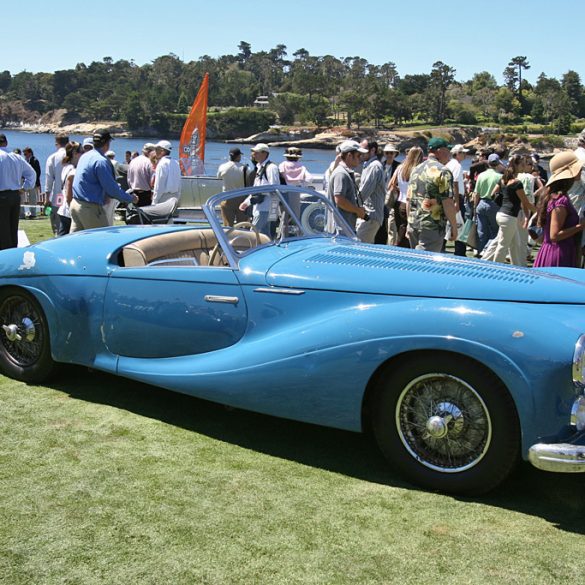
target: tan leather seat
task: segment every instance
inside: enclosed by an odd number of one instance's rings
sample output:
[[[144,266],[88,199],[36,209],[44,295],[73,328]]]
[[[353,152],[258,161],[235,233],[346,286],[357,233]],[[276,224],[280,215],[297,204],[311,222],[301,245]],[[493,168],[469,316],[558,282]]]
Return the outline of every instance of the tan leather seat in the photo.
[[[153,262],[167,259],[170,260],[183,258],[187,259],[192,258],[196,260],[198,265],[207,265],[208,253],[217,243],[213,230],[209,229],[200,230],[177,231],[150,237],[132,243],[123,248],[123,255],[124,266],[129,267],[147,266]]]

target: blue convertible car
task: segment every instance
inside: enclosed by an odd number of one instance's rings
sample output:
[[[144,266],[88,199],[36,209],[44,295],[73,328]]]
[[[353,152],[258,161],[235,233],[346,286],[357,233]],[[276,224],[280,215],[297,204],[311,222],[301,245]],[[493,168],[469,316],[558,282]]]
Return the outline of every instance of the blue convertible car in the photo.
[[[285,185],[219,194],[206,203],[207,226],[128,226],[90,231],[0,253],[0,372],[20,380],[40,383],[61,363],[82,365],[240,408],[353,431],[371,431],[384,454],[413,483],[453,493],[481,493],[504,481],[521,455],[545,471],[585,472],[585,271],[566,269],[548,270],[524,269],[444,255],[362,244],[325,197]],[[255,229],[256,220],[225,228],[218,219],[220,205],[235,207],[246,196],[254,202],[269,200],[269,220],[261,233]]]

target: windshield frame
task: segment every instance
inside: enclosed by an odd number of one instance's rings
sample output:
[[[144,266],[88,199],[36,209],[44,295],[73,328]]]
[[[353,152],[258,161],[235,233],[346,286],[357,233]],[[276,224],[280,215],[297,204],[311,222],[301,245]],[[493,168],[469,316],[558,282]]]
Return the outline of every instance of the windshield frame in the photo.
[[[358,239],[355,233],[327,196],[311,188],[307,188],[287,185],[265,185],[260,186],[222,192],[210,197],[203,206],[204,213],[210,225],[213,229],[231,267],[237,269],[240,259],[258,249],[287,242],[296,241],[306,239],[324,238],[333,240],[340,237],[344,237],[354,240]],[[283,206],[301,231],[301,235],[285,236],[281,235],[273,240],[240,254],[235,253],[227,235],[227,226],[223,225],[220,215],[217,211],[221,202],[227,198],[232,198],[253,195],[255,194],[272,194],[277,196]],[[325,206],[334,219],[336,230],[336,234],[326,233],[306,233],[302,226],[301,218],[294,213],[284,196],[287,193],[296,193],[309,195],[315,198]]]

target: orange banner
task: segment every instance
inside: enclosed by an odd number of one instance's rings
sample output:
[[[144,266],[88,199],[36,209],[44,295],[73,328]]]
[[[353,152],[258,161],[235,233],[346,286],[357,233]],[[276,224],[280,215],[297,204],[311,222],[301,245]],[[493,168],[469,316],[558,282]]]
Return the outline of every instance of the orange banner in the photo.
[[[183,127],[180,140],[179,155],[179,161],[182,173],[185,176],[204,175],[204,166],[208,94],[209,76],[206,72],[198,93],[194,101],[189,115]]]

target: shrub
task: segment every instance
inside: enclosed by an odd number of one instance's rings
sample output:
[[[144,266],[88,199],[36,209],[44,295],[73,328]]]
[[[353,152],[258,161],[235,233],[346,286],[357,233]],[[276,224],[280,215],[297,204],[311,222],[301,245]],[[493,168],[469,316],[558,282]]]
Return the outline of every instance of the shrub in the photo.
[[[230,108],[225,111],[219,112],[210,112],[208,115],[208,128],[213,132],[215,136],[229,139],[251,135],[265,130],[276,121],[276,115],[273,111],[255,108]]]

